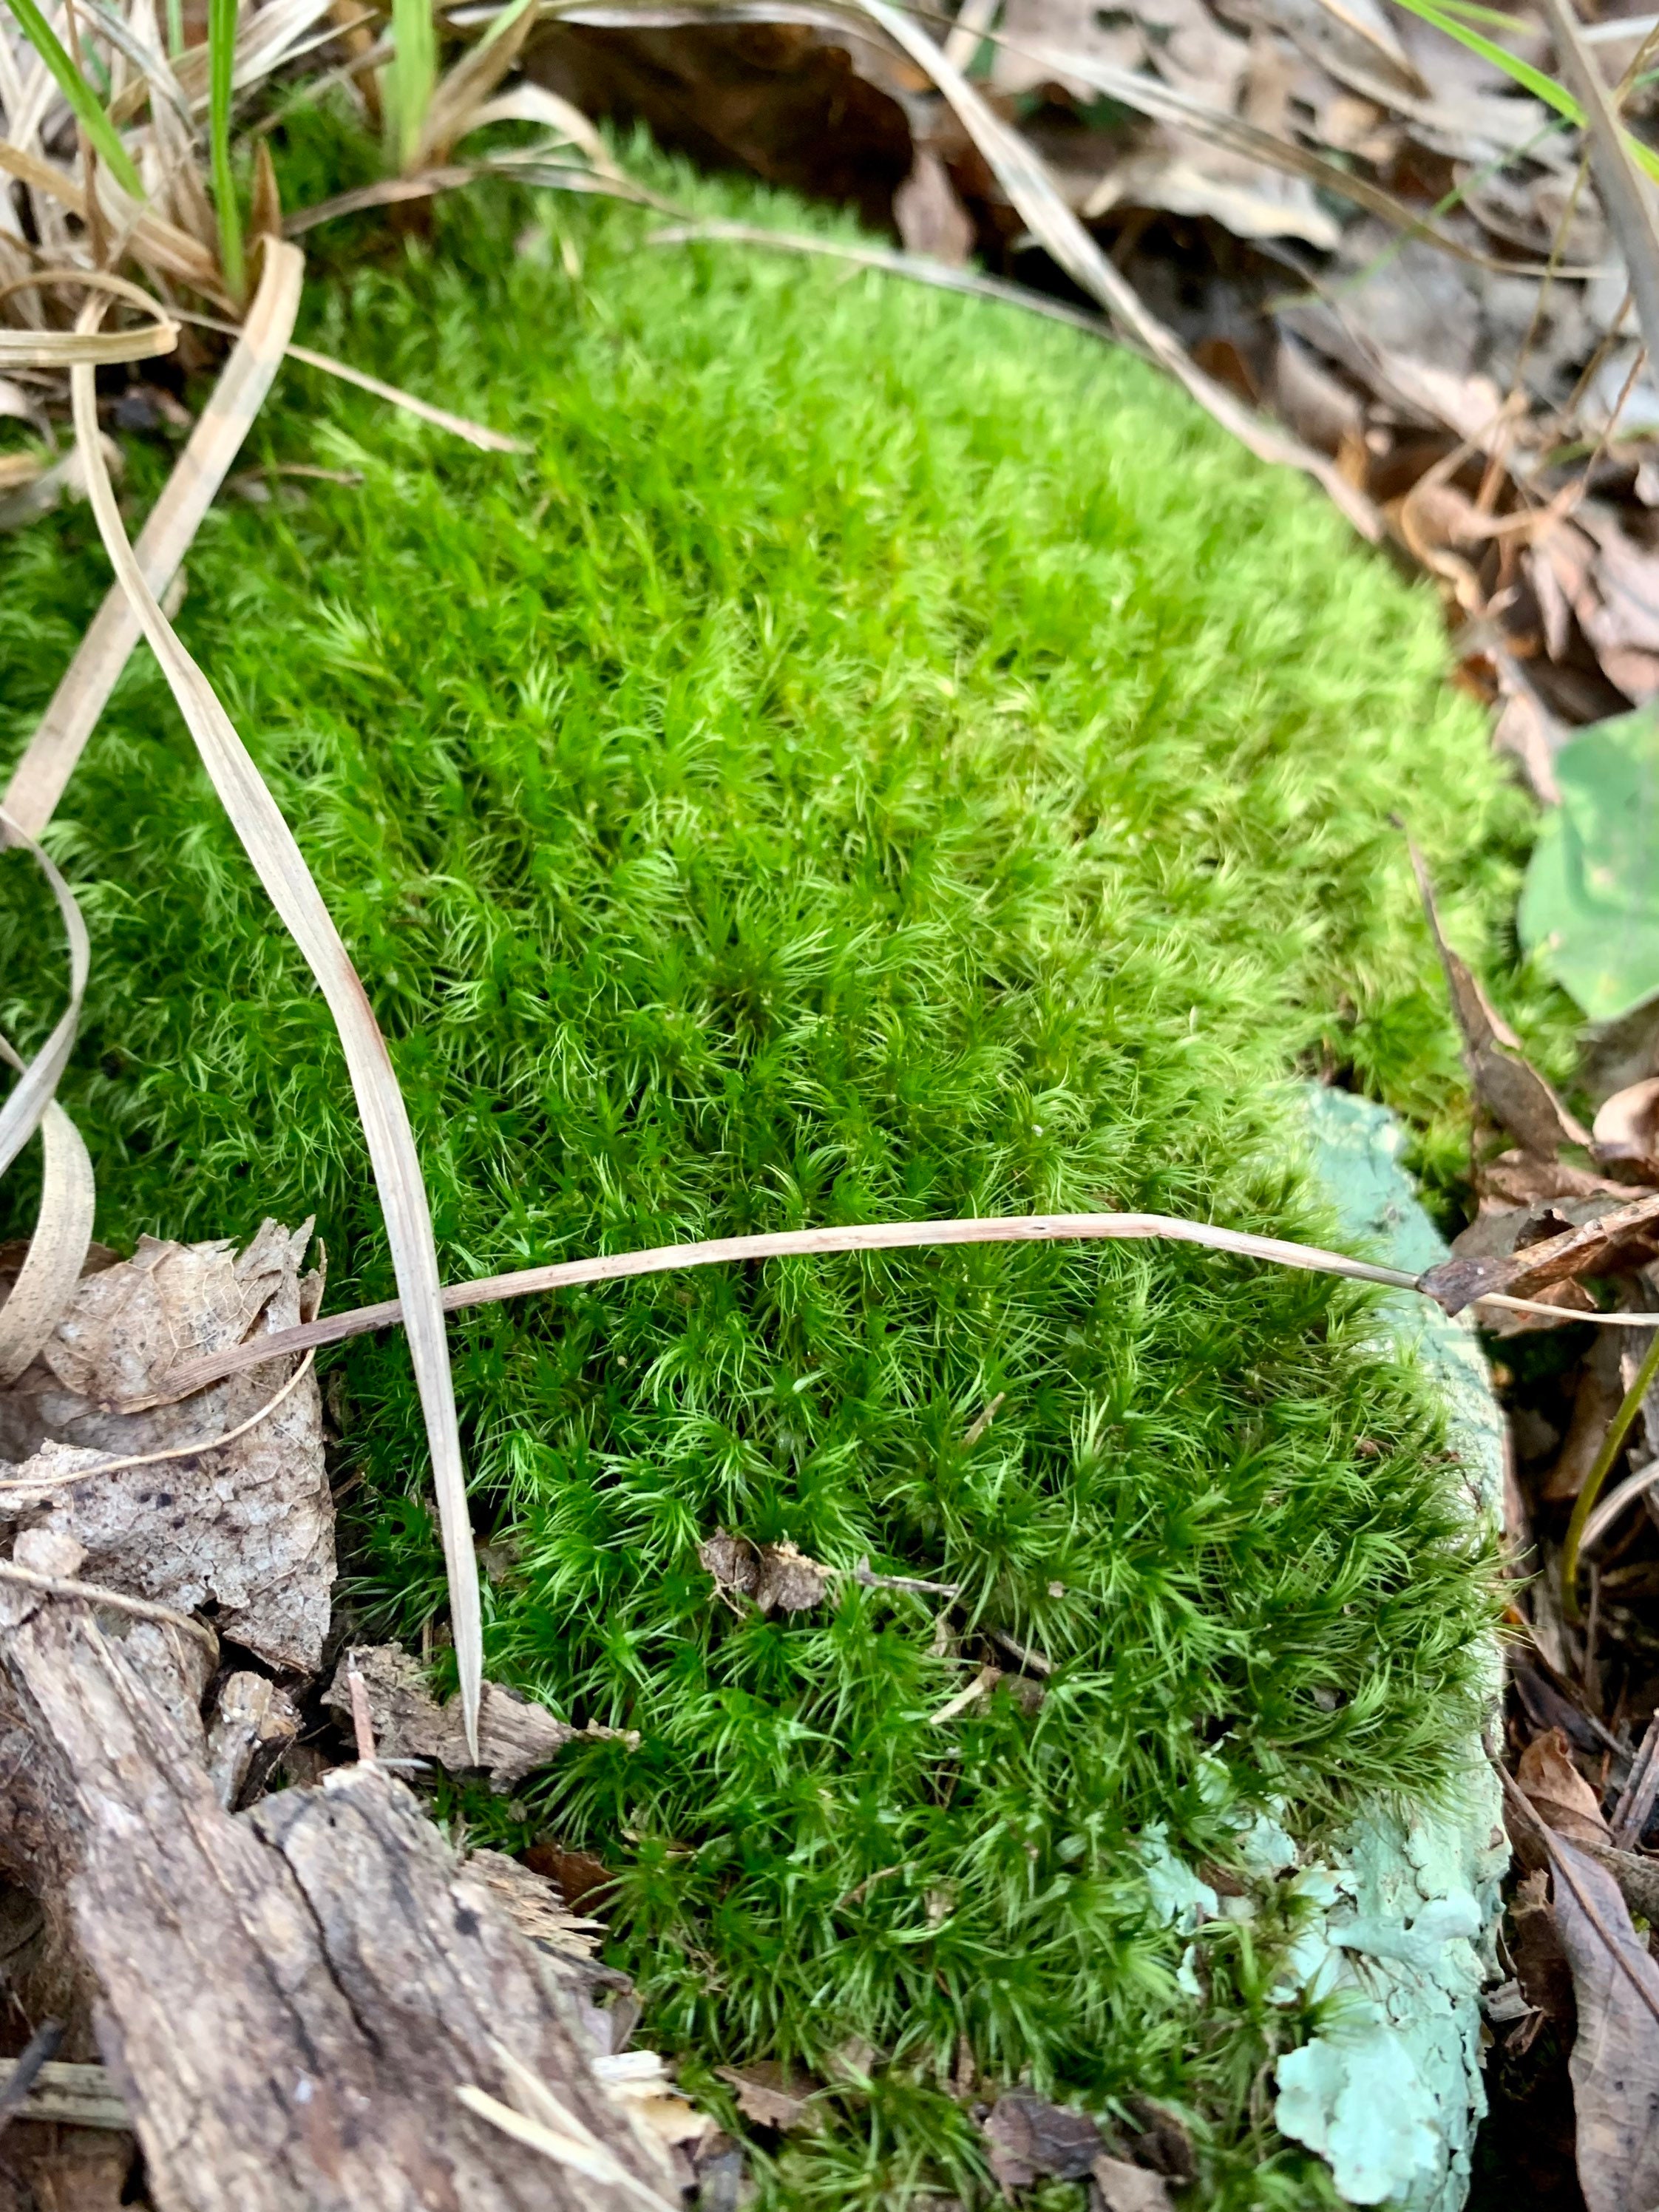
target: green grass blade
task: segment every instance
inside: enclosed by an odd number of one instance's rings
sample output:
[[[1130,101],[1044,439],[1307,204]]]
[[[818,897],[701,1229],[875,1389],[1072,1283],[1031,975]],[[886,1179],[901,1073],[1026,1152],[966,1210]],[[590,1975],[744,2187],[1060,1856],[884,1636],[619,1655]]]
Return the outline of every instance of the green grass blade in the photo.
[[[210,0],[209,27],[210,73],[210,135],[214,197],[219,229],[222,266],[228,292],[240,302],[246,291],[241,217],[231,161],[230,139],[237,12],[236,0]]]
[[[35,0],[9,0],[11,10],[60,89],[94,149],[126,192],[142,201],[146,196],[137,171],[95,92],[52,29]]]
[[[1513,19],[1453,0],[1442,6],[1437,0],[1401,0],[1411,12],[1498,67],[1514,82],[1581,130],[1587,125],[1583,105],[1564,85],[1473,27],[1475,20],[1508,26]],[[1659,182],[1659,154],[1626,131],[1624,141],[1633,160],[1655,180]]]
[[[414,161],[437,81],[437,49],[432,0],[392,0],[392,17],[395,53],[386,72],[386,122],[389,158],[400,171]]]

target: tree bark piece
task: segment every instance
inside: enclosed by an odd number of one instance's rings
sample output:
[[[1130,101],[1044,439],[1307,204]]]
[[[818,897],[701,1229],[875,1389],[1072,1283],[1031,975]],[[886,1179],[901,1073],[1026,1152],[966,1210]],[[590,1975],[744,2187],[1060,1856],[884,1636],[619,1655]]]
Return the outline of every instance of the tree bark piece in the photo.
[[[503,2049],[541,2078],[652,2196],[673,2195],[663,2157],[636,2133],[597,2081],[528,1946],[478,1879],[460,1868],[403,1785],[374,1763],[336,1770],[319,1790],[284,1791],[239,1817],[219,1806],[193,1735],[85,1606],[0,1584],[0,1667],[19,1727],[33,1740],[32,1808],[48,1826],[75,1940],[97,1989],[94,2018],[100,2051],[142,2146],[157,2212],[638,2212],[641,2191],[572,2172],[476,2118],[456,2096],[463,2083],[510,2101]]]
[[[1462,1258],[1455,1255],[1425,1272],[1417,1287],[1437,1300],[1449,1316],[1481,1297],[1494,1292],[1529,1297],[1558,1283],[1644,1263],[1653,1257],[1659,1236],[1659,1194],[1650,1194],[1591,1221],[1503,1256]]]

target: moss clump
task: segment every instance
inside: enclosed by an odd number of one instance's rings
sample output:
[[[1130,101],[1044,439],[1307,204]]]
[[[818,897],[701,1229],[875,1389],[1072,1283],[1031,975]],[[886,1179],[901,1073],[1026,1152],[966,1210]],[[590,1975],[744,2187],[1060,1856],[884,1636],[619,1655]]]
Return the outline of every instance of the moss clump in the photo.
[[[1437,981],[1388,812],[1407,799],[1467,938],[1508,898],[1519,825],[1470,713],[1443,689],[1437,619],[1294,480],[1256,468],[1134,362],[1006,311],[787,259],[641,249],[635,210],[539,208],[503,201],[449,209],[432,244],[319,290],[311,335],[360,362],[520,433],[533,459],[486,458],[291,368],[253,443],[268,459],[362,472],[209,517],[181,627],[254,748],[329,896],[389,1035],[422,1148],[447,1273],[810,1221],[1133,1206],[1316,1235],[1319,1207],[1276,1158],[1283,1076],[1323,1056],[1425,1115],[1455,1088]],[[1469,1719],[1486,1591],[1418,1385],[1369,1350],[1364,1301],[1328,1283],[1177,1250],[990,1248],[659,1279],[463,1318],[453,1332],[479,1522],[511,1548],[489,1601],[489,1663],[568,1714],[639,1729],[641,1748],[576,1748],[498,1828],[553,1826],[619,1871],[607,1913],[657,2044],[700,2063],[875,2045],[885,2070],[824,2136],[788,2151],[776,2185],[791,2203],[890,2203],[920,2184],[974,2190],[975,2130],[943,2086],[958,2063],[1101,2101],[1139,2089],[1181,2104],[1205,2146],[1206,2202],[1322,2202],[1321,2171],[1265,2130],[1253,2085],[1271,2049],[1295,2033],[1244,1931],[1214,1923],[1200,1941],[1207,2004],[1177,1986],[1182,1939],[1156,1923],[1135,1843],[1155,1820],[1188,1859],[1228,1850],[1215,1759],[1239,1801],[1282,1790],[1314,1825],[1346,1794],[1431,1783]],[[92,919],[95,981],[67,1098],[94,1149],[104,1237],[242,1233],[264,1212],[320,1217],[336,1302],[385,1294],[389,1273],[346,1079],[325,1017],[229,836],[153,664],[131,667],[50,837]],[[409,1635],[442,1602],[404,1354],[386,1340],[339,1360],[367,1602]],[[11,733],[20,743],[106,577],[88,520],[76,513],[5,544],[0,617]],[[696,1546],[719,1527],[962,1587],[955,1607],[848,1584],[815,1613],[741,1620],[713,1601]],[[1035,1715],[1001,1688],[934,1725],[997,1629],[1056,1662]],[[40,910],[8,882],[6,1028],[46,1014]]]

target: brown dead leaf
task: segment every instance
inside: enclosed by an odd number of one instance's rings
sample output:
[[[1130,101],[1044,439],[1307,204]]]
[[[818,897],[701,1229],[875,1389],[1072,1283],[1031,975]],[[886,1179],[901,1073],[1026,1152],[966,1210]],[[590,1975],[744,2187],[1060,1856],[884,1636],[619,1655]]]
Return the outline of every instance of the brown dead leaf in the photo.
[[[1346,439],[1358,438],[1364,430],[1364,408],[1358,396],[1310,349],[1289,336],[1283,336],[1276,353],[1270,390],[1274,409],[1307,444],[1334,455]]]
[[[1597,1796],[1574,1765],[1565,1733],[1556,1728],[1536,1737],[1522,1753],[1516,1771],[1519,1785],[1551,1831],[1574,1843],[1589,1846],[1605,1846],[1610,1843],[1610,1832]]]
[[[989,82],[1000,94],[1016,94],[1052,82],[1080,103],[1094,97],[1092,88],[1082,80],[1067,76],[1045,58],[1054,51],[1124,70],[1137,70],[1147,60],[1147,41],[1131,12],[1099,10],[1086,0],[1005,0],[999,21],[1003,37],[995,50]]]
[[[1531,689],[1517,681],[1503,684],[1504,703],[1492,732],[1493,749],[1513,758],[1519,765],[1534,797],[1544,805],[1559,805],[1561,795],[1554,769],[1554,757],[1572,733]]]
[[[567,1850],[552,1836],[543,1836],[524,1852],[524,1863],[552,1882],[567,1906],[578,1910],[588,1899],[599,1899],[614,1882],[616,1876],[599,1859],[586,1852]]]
[[[1522,1876],[1510,1901],[1508,1945],[1521,1990],[1528,2004],[1551,2018],[1569,2037],[1575,2021],[1575,2002],[1571,1970],[1548,1894],[1549,1875],[1540,1868]]]
[[[699,1561],[714,1579],[720,1595],[730,1603],[738,1595],[750,1598],[763,1614],[775,1609],[792,1613],[809,1609],[822,1600],[835,1571],[800,1553],[791,1541],[756,1546],[747,1539],[720,1529],[698,1547]]]
[[[1540,1201],[1591,1197],[1599,1193],[1631,1196],[1628,1188],[1607,1176],[1594,1174],[1558,1159],[1546,1159],[1513,1149],[1477,1165],[1473,1177],[1476,1192],[1483,1201],[1495,1201],[1502,1206],[1528,1207]]]
[[[81,2140],[71,2148],[37,2154],[21,2161],[36,2212],[118,2212],[125,2200],[124,2191],[134,2162],[135,2148],[131,2137],[124,2135],[88,2142],[82,2132]]]
[[[929,148],[917,147],[912,170],[893,197],[893,214],[905,249],[954,265],[966,264],[975,241],[975,226],[957,193],[943,161]]]
[[[774,2061],[757,2061],[739,2068],[721,2067],[715,2069],[719,2076],[733,2087],[740,2111],[758,2125],[789,2131],[819,2132],[824,2122],[822,2112],[810,2101],[818,2085],[811,2076]]]
[[[1560,1504],[1576,1498],[1598,1455],[1608,1425],[1624,1398],[1626,1388],[1622,1372],[1624,1347],[1615,1340],[1615,1331],[1601,1330],[1582,1365],[1573,1396],[1571,1418],[1559,1452],[1543,1484],[1540,1495],[1542,1504]]]
[[[763,1614],[775,1609],[792,1612],[809,1609],[822,1601],[832,1571],[802,1553],[787,1540],[783,1543],[760,1547],[760,1570],[754,1594],[756,1603]]]
[[[397,1647],[355,1647],[343,1654],[324,1702],[349,1727],[353,1717],[349,1676],[356,1671],[367,1694],[378,1757],[431,1760],[455,1773],[474,1765],[468,1750],[459,1698],[441,1708],[429,1692],[424,1671],[416,1661]],[[479,1726],[481,1762],[489,1772],[492,1788],[500,1794],[553,1759],[566,1743],[583,1736],[638,1743],[635,1733],[594,1727],[575,1729],[537,1705],[491,1681],[483,1685]]]
[[[1475,975],[1444,938],[1426,865],[1413,842],[1407,845],[1426,918],[1441,958],[1472,1084],[1486,1110],[1518,1140],[1523,1150],[1547,1160],[1564,1145],[1589,1146],[1590,1137],[1525,1060],[1517,1036],[1486,999]]]
[[[1648,1078],[1614,1092],[1599,1108],[1591,1128],[1596,1158],[1604,1165],[1630,1173],[1632,1179],[1650,1182],[1659,1181],[1659,1078]]]
[[[1556,1919],[1572,1976],[1579,2027],[1570,2061],[1577,2125],[1577,2163],[1587,2212],[1649,2212],[1659,2200],[1659,1972],[1612,1875],[1567,1841],[1559,1841],[1553,1886]]]
[[[1103,2153],[1096,2157],[1091,2168],[1091,2212],[1175,2212],[1168,2181],[1161,2175]]]
[[[107,1408],[148,1395],[181,1355],[210,1355],[308,1318],[318,1292],[315,1279],[300,1277],[311,1224],[291,1233],[268,1220],[240,1258],[229,1240],[189,1247],[144,1238],[133,1258],[85,1277],[40,1354],[0,1401],[0,1447],[24,1463],[7,1474],[40,1487],[0,1491],[0,1516],[69,1534],[85,1548],[87,1578],[186,1611],[214,1602],[220,1629],[276,1668],[308,1673],[321,1662],[335,1570],[333,1511],[322,1448],[320,1399],[314,1377],[307,1374],[267,1417],[230,1443],[151,1464],[97,1472],[111,1455],[137,1457],[221,1437],[270,1403],[287,1370],[264,1366],[227,1378],[185,1402],[129,1414]]]
[[[1085,2112],[1057,2106],[1028,2091],[1010,2089],[999,2097],[990,2114],[980,2123],[988,2145],[988,2161],[994,2178],[1006,2192],[1028,2187],[1042,2178],[1078,2180],[1090,2174],[1097,2160],[1106,2154],[1097,2123]]]
[[[1144,2095],[1132,2093],[1126,2100],[1128,2118],[1121,2132],[1134,2164],[1156,2172],[1181,2185],[1196,2180],[1198,2168],[1189,2130],[1178,2113]]]

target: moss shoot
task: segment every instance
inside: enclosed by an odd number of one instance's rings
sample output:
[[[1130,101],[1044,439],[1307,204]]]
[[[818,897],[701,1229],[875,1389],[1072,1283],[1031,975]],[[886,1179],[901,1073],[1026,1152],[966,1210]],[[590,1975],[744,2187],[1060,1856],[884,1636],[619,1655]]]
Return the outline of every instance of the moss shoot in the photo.
[[[1325,1066],[1432,1124],[1457,1091],[1452,1042],[1390,811],[1407,809],[1473,951],[1510,895],[1522,818],[1444,675],[1438,617],[1293,477],[1258,468],[1134,360],[1016,313],[782,255],[646,246],[641,210],[501,195],[314,286],[307,337],[526,441],[526,459],[486,456],[292,366],[251,441],[264,501],[222,500],[191,555],[182,629],[265,770],[355,952],[409,1097],[450,1278],[628,1247],[815,1223],[1048,1209],[1155,1208],[1295,1237],[1329,1229],[1285,1150],[1283,1079]],[[508,1846],[546,1829],[611,1868],[611,1951],[646,1996],[643,2033],[719,2102],[712,2067],[761,2056],[874,2073],[815,2136],[760,2139],[778,2203],[874,2208],[984,2186],[963,2081],[1027,2081],[1099,2109],[1145,2092],[1188,2116],[1212,2204],[1325,2203],[1323,2171],[1267,2124],[1264,2065],[1308,2023],[1272,2003],[1260,1931],[1212,1922],[1178,1981],[1186,1938],[1158,1923],[1136,1844],[1157,1821],[1185,1860],[1227,1857],[1232,1805],[1283,1794],[1306,1833],[1364,1793],[1431,1787],[1470,1723],[1487,1588],[1422,1386],[1378,1353],[1360,1293],[1179,1249],[995,1248],[735,1267],[465,1315],[451,1331],[480,1534],[492,1538],[488,1664],[568,1717],[640,1730],[640,1746],[578,1745],[511,1807],[463,1793],[453,1808]],[[330,1022],[228,831],[154,663],[137,656],[49,834],[92,922],[94,989],[65,1097],[94,1152],[103,1238],[222,1236],[316,1212],[337,1304],[387,1294],[391,1278],[364,1152]],[[442,1613],[441,1571],[405,1353],[395,1338],[349,1348],[330,1380],[353,1490],[359,1619],[413,1640]],[[89,519],[73,509],[0,548],[8,743],[19,748],[108,579]],[[956,1602],[842,1583],[817,1610],[766,1618],[717,1603],[696,1546],[718,1528],[961,1588]],[[56,1011],[56,937],[24,870],[8,868],[3,1024],[27,1041]],[[1002,1684],[939,1724],[1000,1632],[1054,1662],[1035,1711]],[[823,217],[659,171],[683,199],[797,228]],[[153,486],[167,457],[137,453],[129,487]]]

